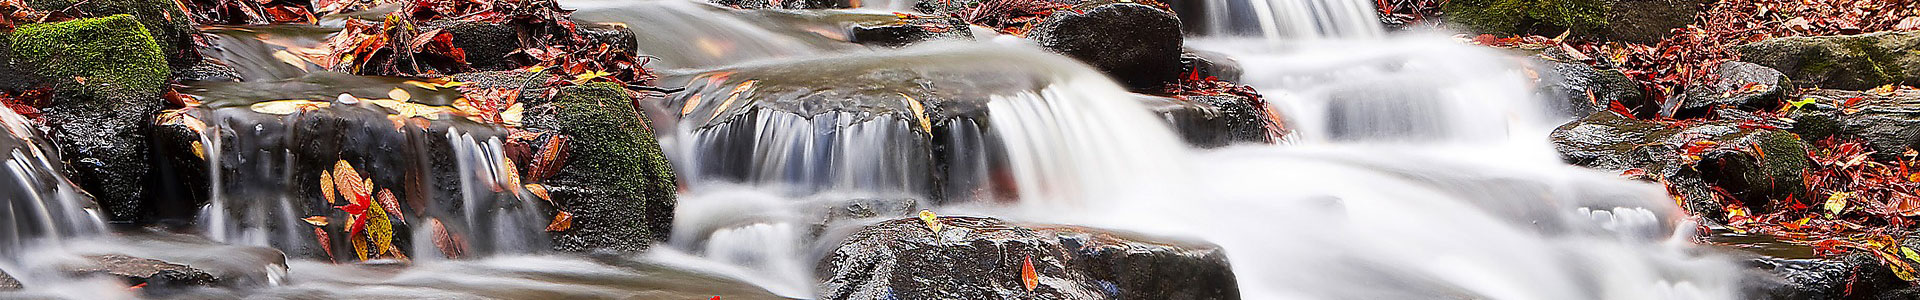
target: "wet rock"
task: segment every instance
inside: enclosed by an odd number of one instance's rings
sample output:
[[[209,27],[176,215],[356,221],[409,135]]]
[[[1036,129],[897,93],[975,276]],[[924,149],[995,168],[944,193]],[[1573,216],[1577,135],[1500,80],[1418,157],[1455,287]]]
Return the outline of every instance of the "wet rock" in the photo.
[[[1238,82],[1243,72],[1241,66],[1233,58],[1221,53],[1194,49],[1186,49],[1181,56],[1182,65],[1186,67],[1182,74],[1203,79],[1211,77],[1230,82]]]
[[[1745,262],[1758,273],[1750,274],[1748,284],[1744,288],[1750,299],[1911,299],[1910,291],[1902,291],[1909,285],[1895,276],[1889,268],[1874,255],[1866,253],[1854,253],[1834,258],[1789,259],[1759,256],[1750,258]],[[1905,297],[1900,297],[1901,293],[1910,293]]]
[[[1133,91],[1154,91],[1178,82],[1181,75],[1182,34],[1179,20],[1169,12],[1147,5],[1128,3],[1093,3],[1055,12],[1028,32],[1027,37],[1043,47],[1076,59],[1093,66]]]
[[[1779,108],[1788,91],[1792,90],[1792,84],[1785,75],[1776,70],[1755,64],[1735,61],[1719,64],[1716,74],[1718,79],[1710,83],[1687,87],[1683,96],[1678,98],[1680,103],[1663,104],[1663,114],[1678,118],[1690,118],[1704,116],[1716,108],[1734,108],[1747,111],[1771,111]]]
[[[1601,31],[1593,35],[1608,40],[1652,45],[1670,36],[1673,29],[1684,28],[1692,23],[1695,15],[1707,9],[1714,1],[1708,0],[1614,0],[1606,18],[1606,23]]]
[[[1803,155],[1766,155],[1782,153],[1805,153],[1808,145],[1790,132],[1747,125],[1737,121],[1717,121],[1683,127],[1632,119],[1603,111],[1557,128],[1551,135],[1552,142],[1563,158],[1571,164],[1616,172],[1637,169],[1655,178],[1667,180],[1678,195],[1686,200],[1686,209],[1698,215],[1717,216],[1723,206],[1714,202],[1708,185],[1722,187],[1750,208],[1763,212],[1769,209],[1769,199],[1806,199],[1801,173],[1812,163]]]
[[[855,10],[751,10],[735,12],[751,20],[758,21],[770,28],[787,31],[789,35],[802,36],[816,35],[834,40],[872,46],[889,47],[901,47],[922,42],[945,39],[974,39],[973,33],[966,22],[956,18],[944,16],[929,16],[872,12]]]
[[[11,291],[15,291],[23,289],[24,287],[19,281],[13,278],[3,270],[0,270],[0,292]]]
[[[109,218],[116,221],[129,221],[136,216],[148,170],[145,125],[162,104],[160,98],[170,72],[162,52],[136,19],[125,14],[108,17],[25,25],[12,32],[9,45],[13,63],[41,78],[49,78],[56,93],[51,105],[42,110],[51,132],[74,171],[74,178],[104,206]]]
[[[1203,96],[1190,96],[1179,98],[1148,96],[1138,96],[1138,98],[1170,125],[1191,145],[1203,148],[1216,148],[1238,143],[1265,143],[1272,142],[1266,128],[1265,116],[1242,97],[1231,95]]]
[[[1901,90],[1885,93],[1834,90],[1812,90],[1802,95],[1802,101],[1808,101],[1792,108],[1787,116],[1795,121],[1792,130],[1810,142],[1833,138],[1864,140],[1874,151],[1877,157],[1884,159],[1893,159],[1910,149],[1920,149],[1920,112],[1920,91],[1910,90]]]
[[[175,70],[174,74],[172,75],[174,79],[185,82],[198,81],[238,81],[242,79],[240,72],[235,68],[231,66],[211,60],[203,60],[185,69]]]
[[[854,8],[858,0],[843,1],[835,0],[711,0],[713,3],[728,6],[745,9],[821,9],[844,8]]]
[[[1540,77],[1540,85],[1537,90],[1543,98],[1557,100],[1548,102],[1550,108],[1570,117],[1580,117],[1606,110],[1610,103],[1619,102],[1630,108],[1645,107],[1647,112],[1655,111],[1640,89],[1638,83],[1627,77],[1617,70],[1601,70],[1583,63],[1569,63],[1535,59],[1532,66]]]
[[[190,22],[191,16],[184,12],[178,2],[166,0],[32,0],[25,3],[32,8],[44,11],[55,11],[79,18],[105,17],[123,14],[128,15],[141,23],[140,30],[146,31],[166,61],[166,66],[176,69],[184,69],[198,62],[201,58],[195,48],[194,37],[200,30]]]
[[[854,223],[858,220],[882,218],[889,219],[910,216],[920,209],[920,201],[912,198],[860,198],[838,201],[832,201],[814,206],[810,212],[812,229],[809,236],[816,238],[825,234],[828,230],[844,224]]]
[[[609,250],[622,251],[642,251],[651,243],[665,241],[670,233],[677,189],[675,175],[653,134],[652,127],[633,105],[635,101],[622,86],[610,84],[592,84],[563,88],[552,100],[533,103],[527,110],[527,128],[548,130],[571,137],[569,143],[569,162],[546,183],[556,201],[560,201],[574,216],[573,229],[553,234],[554,249],[565,251]]]
[[[1806,86],[1831,89],[1864,90],[1888,84],[1920,85],[1920,32],[1882,32],[1860,35],[1774,38],[1735,47],[1742,60],[1779,70],[1789,77]]]
[[[447,26],[445,30],[451,34],[454,47],[465,51],[466,62],[474,69],[480,71],[497,71],[508,70],[520,67],[520,63],[514,61],[508,56],[520,50],[520,38],[514,25],[506,23],[478,22],[462,22]]]
[[[1222,250],[1212,245],[1152,239],[1136,235],[1080,227],[1014,224],[991,218],[967,217],[940,217],[941,230],[936,233],[918,218],[895,219],[875,224],[852,234],[817,265],[816,278],[821,278],[820,295],[832,299],[1238,299],[1236,282]],[[1023,286],[1022,269],[1030,261],[1039,283],[1030,291]]]
[[[66,271],[78,275],[90,275],[113,276],[125,279],[129,285],[145,285],[150,288],[181,288],[197,286],[215,286],[219,281],[213,275],[193,267],[158,260],[120,255],[98,255],[86,257],[88,263],[79,265],[69,266]]]

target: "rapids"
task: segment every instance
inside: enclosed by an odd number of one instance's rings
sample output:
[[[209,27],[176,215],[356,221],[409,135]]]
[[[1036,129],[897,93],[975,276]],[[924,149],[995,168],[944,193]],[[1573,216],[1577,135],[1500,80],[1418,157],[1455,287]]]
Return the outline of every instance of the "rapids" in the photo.
[[[1243,81],[1264,93],[1294,131],[1284,144],[1192,149],[1119,85],[1087,66],[1011,37],[939,42],[898,49],[851,45],[821,32],[787,28],[788,24],[685,0],[563,1],[581,21],[633,27],[640,52],[650,55],[667,82],[687,83],[687,90],[644,105],[683,184],[670,238],[646,254],[569,256],[538,251],[544,238],[521,195],[485,189],[498,180],[502,134],[480,124],[452,124],[443,136],[381,137],[412,143],[399,148],[362,149],[357,155],[393,157],[397,171],[461,174],[448,185],[463,207],[440,207],[456,232],[477,237],[479,258],[338,265],[324,261],[263,262],[258,285],[190,291],[183,298],[705,298],[815,298],[814,265],[845,231],[874,220],[817,217],[850,201],[903,215],[923,208],[945,215],[983,215],[1023,221],[1074,224],[1201,239],[1224,246],[1246,299],[1740,299],[1740,270],[1731,260],[1690,242],[1694,227],[1657,187],[1563,164],[1546,142],[1546,132],[1569,117],[1548,114],[1512,55],[1465,45],[1440,32],[1387,32],[1376,23],[1371,0],[1209,0],[1181,8],[1191,33],[1186,46],[1227,54],[1243,65]],[[213,133],[200,140],[214,161],[204,175],[214,190],[197,226],[200,235],[163,243],[109,234],[49,162],[59,160],[27,135],[13,113],[0,113],[11,134],[5,179],[0,268],[23,280],[30,294],[83,298],[135,298],[100,282],[63,282],[51,261],[104,253],[142,253],[193,260],[193,250],[227,251],[256,245],[290,253],[315,252],[313,242],[282,233],[302,227],[284,185],[306,178],[280,172],[297,163],[298,130],[216,109],[200,112]],[[253,26],[213,30],[209,55],[234,67],[243,83],[194,85],[199,94],[234,96],[239,105],[284,98],[384,91],[400,85],[389,80],[317,72],[298,58],[337,28]],[[825,96],[767,88],[739,96],[746,75],[715,79],[700,74],[764,74],[762,87],[863,72],[920,76],[928,86],[978,84],[958,104],[977,110],[978,117],[927,125],[892,117],[900,111],[831,109],[875,103],[906,108],[892,93]],[[411,162],[451,155],[460,170],[432,170]],[[335,101],[329,110],[348,115],[359,106]],[[901,9],[883,2],[867,11]],[[475,207],[515,207],[501,213]]]

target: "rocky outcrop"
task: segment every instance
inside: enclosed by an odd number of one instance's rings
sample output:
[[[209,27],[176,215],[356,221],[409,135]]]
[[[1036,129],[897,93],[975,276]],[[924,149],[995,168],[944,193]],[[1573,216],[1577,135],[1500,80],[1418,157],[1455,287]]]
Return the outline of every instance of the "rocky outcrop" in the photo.
[[[159,260],[120,255],[97,255],[86,257],[88,263],[68,266],[66,272],[80,276],[110,276],[125,279],[130,286],[144,285],[151,288],[181,288],[199,286],[215,286],[218,280],[215,276],[202,270],[184,265],[171,263]]]
[[[665,241],[670,233],[677,191],[675,175],[664,155],[649,123],[633,106],[634,101],[622,86],[611,84],[590,84],[562,88],[553,99],[530,103],[526,120],[527,128],[547,130],[570,137],[567,165],[545,183],[555,199],[573,214],[574,229],[553,233],[554,248],[563,251],[613,250],[618,251],[644,251],[651,243]]]
[[[1709,0],[1610,0],[1612,4],[1606,16],[1606,24],[1601,26],[1599,32],[1585,33],[1589,36],[1615,41],[1652,45],[1672,35],[1671,30],[1688,27],[1692,23],[1695,15],[1706,10],[1715,1]]]
[[[1029,31],[1027,37],[1043,47],[1076,59],[1093,66],[1133,91],[1155,91],[1177,83],[1181,76],[1182,34],[1179,21],[1172,13],[1147,5],[1128,3],[1096,3],[1056,11]]]
[[[24,286],[19,281],[12,277],[3,270],[0,270],[0,292],[23,290]]]
[[[54,91],[53,103],[41,110],[61,151],[75,172],[73,177],[103,205],[110,220],[129,221],[136,217],[148,175],[146,132],[143,127],[162,106],[161,96],[170,73],[164,53],[136,18],[126,15],[106,17],[60,22],[22,25],[8,37],[12,63],[40,78],[45,78]]]
[[[1786,130],[1768,129],[1771,125],[1748,124],[1743,121],[1717,121],[1687,126],[1672,126],[1668,124],[1637,120],[1602,111],[1558,128],[1550,135],[1554,145],[1566,161],[1575,165],[1611,171],[1641,170],[1655,179],[1663,179],[1670,183],[1673,191],[1686,200],[1686,208],[1697,215],[1718,216],[1723,207],[1708,190],[1709,185],[1723,188],[1748,207],[1763,212],[1769,209],[1770,199],[1807,199],[1801,173],[1812,165],[1805,155],[1778,155],[1782,153],[1806,153],[1808,145]]]
[[[1526,34],[1555,36],[1567,31],[1578,37],[1648,44],[1656,43],[1670,35],[1670,30],[1684,27],[1692,23],[1694,15],[1705,10],[1712,1],[1702,0],[1456,0],[1446,2],[1442,8],[1446,21],[1474,32],[1494,34]]]
[[[1888,84],[1920,85],[1920,32],[1880,32],[1860,35],[1774,38],[1735,47],[1741,60],[1776,69],[1805,86],[1830,89],[1865,90]]]
[[[1770,111],[1778,109],[1789,91],[1793,90],[1791,81],[1779,71],[1752,63],[1730,61],[1719,65],[1716,72],[1716,79],[1709,83],[1693,85],[1686,88],[1684,95],[1677,97],[1678,103],[1663,103],[1663,115],[1679,118],[1692,118],[1705,116],[1714,110],[1724,108],[1752,111]]]
[[[1238,299],[1237,283],[1221,249],[1214,245],[1160,240],[1129,234],[1081,227],[1014,224],[991,218],[969,217],[937,217],[938,231],[919,218],[896,219],[874,224],[852,234],[817,265],[815,278],[820,278],[820,296],[831,299]],[[1032,278],[1023,278],[1030,264]]]

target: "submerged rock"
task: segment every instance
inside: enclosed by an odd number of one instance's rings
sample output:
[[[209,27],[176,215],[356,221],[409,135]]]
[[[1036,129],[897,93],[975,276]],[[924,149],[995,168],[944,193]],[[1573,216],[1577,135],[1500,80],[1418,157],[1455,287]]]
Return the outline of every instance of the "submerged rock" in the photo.
[[[1735,47],[1742,60],[1776,69],[1806,86],[1831,89],[1864,90],[1890,84],[1920,85],[1920,32],[1880,32],[1860,35],[1774,38]]]
[[[137,20],[127,14],[114,16],[61,22],[22,25],[8,37],[13,63],[41,78],[47,78],[55,88],[52,104],[42,110],[55,141],[75,172],[73,177],[106,208],[108,219],[128,222],[136,217],[148,175],[147,137],[144,126],[162,106],[161,96],[170,72],[163,53]]]
[[[1812,165],[1805,155],[1780,155],[1807,152],[1807,144],[1790,132],[1745,124],[1738,121],[1717,121],[1683,127],[1628,118],[1604,111],[1559,127],[1550,135],[1554,146],[1566,161],[1575,165],[1611,171],[1639,170],[1670,183],[1673,192],[1686,201],[1686,208],[1697,215],[1718,216],[1723,206],[1715,201],[1708,185],[1721,187],[1748,207],[1760,212],[1768,211],[1771,200],[1807,199],[1801,173]]]
[[[751,20],[760,22],[770,29],[786,31],[792,36],[804,36],[815,35],[833,40],[871,46],[890,47],[901,47],[922,42],[947,39],[974,39],[973,33],[966,22],[954,17],[883,13],[859,10],[836,10],[751,10],[734,12]]]
[[[548,130],[570,137],[569,163],[546,183],[555,198],[573,214],[574,229],[553,234],[554,249],[564,251],[584,251],[600,249],[622,251],[642,251],[652,243],[665,241],[670,233],[678,188],[673,170],[664,155],[649,123],[633,106],[635,101],[622,86],[611,84],[591,84],[564,88],[552,100],[533,103],[527,110],[526,127]]]
[[[1133,91],[1154,91],[1178,82],[1181,75],[1182,36],[1180,21],[1170,12],[1142,4],[1093,2],[1073,8],[1056,11],[1029,31],[1027,37],[1043,47],[1089,64]]]
[[[1663,104],[1663,114],[1678,118],[1691,118],[1704,116],[1713,110],[1721,108],[1730,108],[1748,111],[1771,111],[1779,108],[1788,92],[1792,90],[1792,84],[1787,77],[1779,71],[1752,63],[1729,61],[1719,65],[1716,73],[1717,79],[1710,83],[1689,86],[1682,97],[1677,97],[1682,103]]]
[[[816,275],[821,281],[819,294],[829,299],[1239,299],[1237,283],[1222,250],[1215,245],[1161,240],[1123,233],[1081,227],[1014,224],[991,218],[969,217],[939,217],[939,232],[932,230],[924,220],[914,218],[896,219],[874,224],[852,234],[817,265]],[[1030,263],[1034,288],[1027,290],[1022,273]]]

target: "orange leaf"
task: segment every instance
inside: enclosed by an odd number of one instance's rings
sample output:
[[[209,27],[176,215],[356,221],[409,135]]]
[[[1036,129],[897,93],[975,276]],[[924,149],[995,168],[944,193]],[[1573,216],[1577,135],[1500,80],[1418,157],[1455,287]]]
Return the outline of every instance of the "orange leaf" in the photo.
[[[303,221],[315,226],[321,226],[323,227],[329,225],[329,218],[324,216],[311,216],[309,217],[303,218]]]
[[[331,242],[329,235],[321,228],[314,228],[314,231],[318,244],[322,251],[326,253],[331,261],[333,255],[330,242]]]
[[[335,195],[335,187],[333,179],[328,171],[323,171],[323,172],[320,178],[320,188],[322,192],[324,201],[330,204],[334,203],[337,199]]]
[[[381,189],[377,197],[379,203],[386,211],[394,216],[400,223],[404,224],[406,219],[400,208],[394,195],[388,189]]]
[[[560,232],[569,230],[571,228],[573,216],[571,213],[564,211],[560,211],[554,218],[546,230],[552,232]]]
[[[1031,292],[1038,287],[1038,278],[1033,266],[1032,261],[1030,256],[1025,258],[1022,270],[1021,278],[1027,291]]]
[[[527,184],[523,186],[528,192],[545,201],[557,207],[557,203],[553,201],[548,190],[544,185],[536,184]]]

